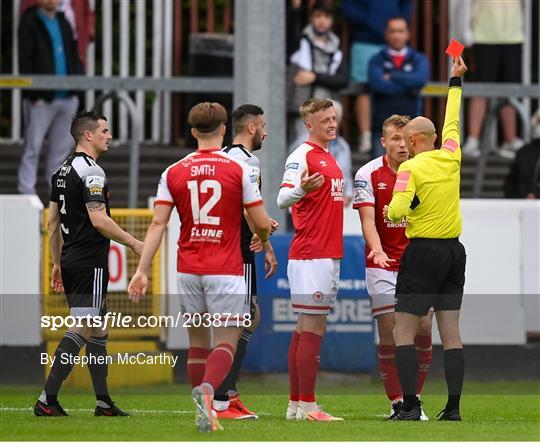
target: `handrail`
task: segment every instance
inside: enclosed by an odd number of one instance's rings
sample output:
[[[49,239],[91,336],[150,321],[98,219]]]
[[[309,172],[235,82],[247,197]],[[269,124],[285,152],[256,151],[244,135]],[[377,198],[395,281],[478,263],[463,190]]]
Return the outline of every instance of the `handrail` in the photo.
[[[171,78],[135,77],[97,77],[75,76],[35,75],[10,75],[2,74],[0,78],[0,89],[75,89],[84,90],[88,89],[127,90],[181,92],[234,92],[233,77],[204,77],[184,76]],[[509,98],[514,97],[540,97],[540,84],[534,84],[526,85],[518,83],[489,83],[465,82],[463,88],[463,97]],[[429,82],[420,93],[426,97],[446,97],[448,86],[446,82]],[[353,84],[341,91],[341,95],[352,95],[357,94],[357,88]]]
[[[171,78],[137,77],[99,77],[77,76],[33,75],[0,75],[0,89],[50,89],[77,90],[95,89],[99,90],[156,91],[200,93],[201,92],[233,92],[233,79],[229,77],[190,77],[186,76]]]
[[[463,86],[463,97],[509,98],[514,97],[518,98],[523,97],[540,97],[540,84],[534,84],[526,85],[519,83],[489,83],[465,82]],[[420,94],[425,97],[443,97],[447,95],[448,86],[448,82],[430,82],[425,85]],[[359,94],[358,85],[352,84],[340,92],[342,96]]]
[[[527,114],[525,105],[519,101],[515,97],[511,97],[508,101],[499,99],[495,99],[495,103],[491,105],[485,119],[480,144],[481,155],[479,157],[477,161],[477,167],[473,187],[473,198],[479,198],[482,191],[485,173],[486,168],[489,142],[493,126],[497,119],[500,109],[508,103],[514,107],[522,122],[525,140],[529,140],[530,130],[530,120]]]
[[[137,208],[139,187],[139,174],[140,152],[140,135],[142,122],[140,120],[137,106],[127,92],[123,91],[110,91],[98,97],[94,106],[94,110],[100,110],[104,102],[111,99],[118,100],[126,105],[131,121],[131,143],[129,169],[129,186],[128,205],[130,209]]]
[[[125,103],[133,119],[138,119],[135,105],[129,96],[125,91],[144,91],[195,92],[227,92],[234,93],[233,77],[193,77],[155,78],[66,76],[44,75],[26,76],[0,75],[0,89],[77,89],[81,90],[90,89],[121,91],[117,93],[108,93],[100,98],[101,102],[109,98],[116,98]],[[514,83],[486,83],[466,82],[463,87],[463,97],[482,97],[495,99],[506,99],[515,107],[523,123],[526,139],[529,132],[529,121],[524,106],[516,99],[526,97],[540,97],[540,84],[527,85]],[[502,104],[500,100],[490,109],[485,122],[481,145],[482,153],[478,160],[473,191],[473,196],[478,197],[482,189],[487,159],[487,145],[491,127]],[[129,207],[136,207],[138,191],[139,149],[139,138],[136,143],[132,133],[132,151],[130,155],[130,188]],[[446,97],[448,87],[446,82],[429,82],[421,92],[424,97]],[[340,92],[343,96],[356,94],[355,84]],[[140,122],[132,121],[133,134],[140,130]],[[136,150],[137,156],[133,155]]]

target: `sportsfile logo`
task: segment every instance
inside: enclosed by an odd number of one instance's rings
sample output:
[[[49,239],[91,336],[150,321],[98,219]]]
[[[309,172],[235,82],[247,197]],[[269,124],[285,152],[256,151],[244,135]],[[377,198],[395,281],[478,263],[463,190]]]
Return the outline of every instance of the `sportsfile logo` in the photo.
[[[327,332],[350,333],[369,333],[373,331],[372,318],[370,304],[369,300],[361,299],[351,299],[343,298],[336,301],[333,311],[327,317],[328,323]],[[290,332],[294,331],[297,320],[297,315],[293,313],[290,298],[275,298],[272,302],[273,332]]]

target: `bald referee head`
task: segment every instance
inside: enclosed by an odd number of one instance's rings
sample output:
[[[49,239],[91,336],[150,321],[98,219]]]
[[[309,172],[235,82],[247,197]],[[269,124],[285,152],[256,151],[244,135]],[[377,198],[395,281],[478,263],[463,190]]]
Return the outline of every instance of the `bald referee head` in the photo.
[[[405,141],[410,157],[414,157],[417,153],[432,150],[435,148],[435,143],[437,136],[434,124],[431,120],[422,116],[420,116],[413,119],[405,126],[404,131]]]

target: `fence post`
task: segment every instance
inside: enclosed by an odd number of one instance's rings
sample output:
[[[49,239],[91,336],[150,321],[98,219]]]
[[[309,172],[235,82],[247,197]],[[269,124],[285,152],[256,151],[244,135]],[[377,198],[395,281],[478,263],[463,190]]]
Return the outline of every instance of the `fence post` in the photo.
[[[256,153],[261,161],[261,170],[263,182],[263,197],[269,214],[280,223],[280,229],[285,230],[285,212],[278,209],[275,196],[279,188],[287,150],[285,131],[286,124],[285,113],[285,3],[262,0],[243,1],[236,0],[234,10],[235,39],[234,60],[234,106],[236,107],[244,103],[251,103],[259,105],[264,109],[267,125],[268,135],[260,152]]]

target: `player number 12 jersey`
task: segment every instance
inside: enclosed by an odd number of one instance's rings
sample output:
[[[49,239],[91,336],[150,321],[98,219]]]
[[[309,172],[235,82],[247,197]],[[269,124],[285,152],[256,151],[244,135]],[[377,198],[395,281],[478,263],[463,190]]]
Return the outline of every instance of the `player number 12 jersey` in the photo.
[[[243,208],[263,204],[256,178],[251,174],[249,166],[243,162],[235,160],[219,149],[211,150],[197,151],[168,167],[161,176],[155,203],[175,206],[180,217],[181,225],[178,249],[177,272],[203,275],[243,275],[243,261],[241,253],[240,238]]]

